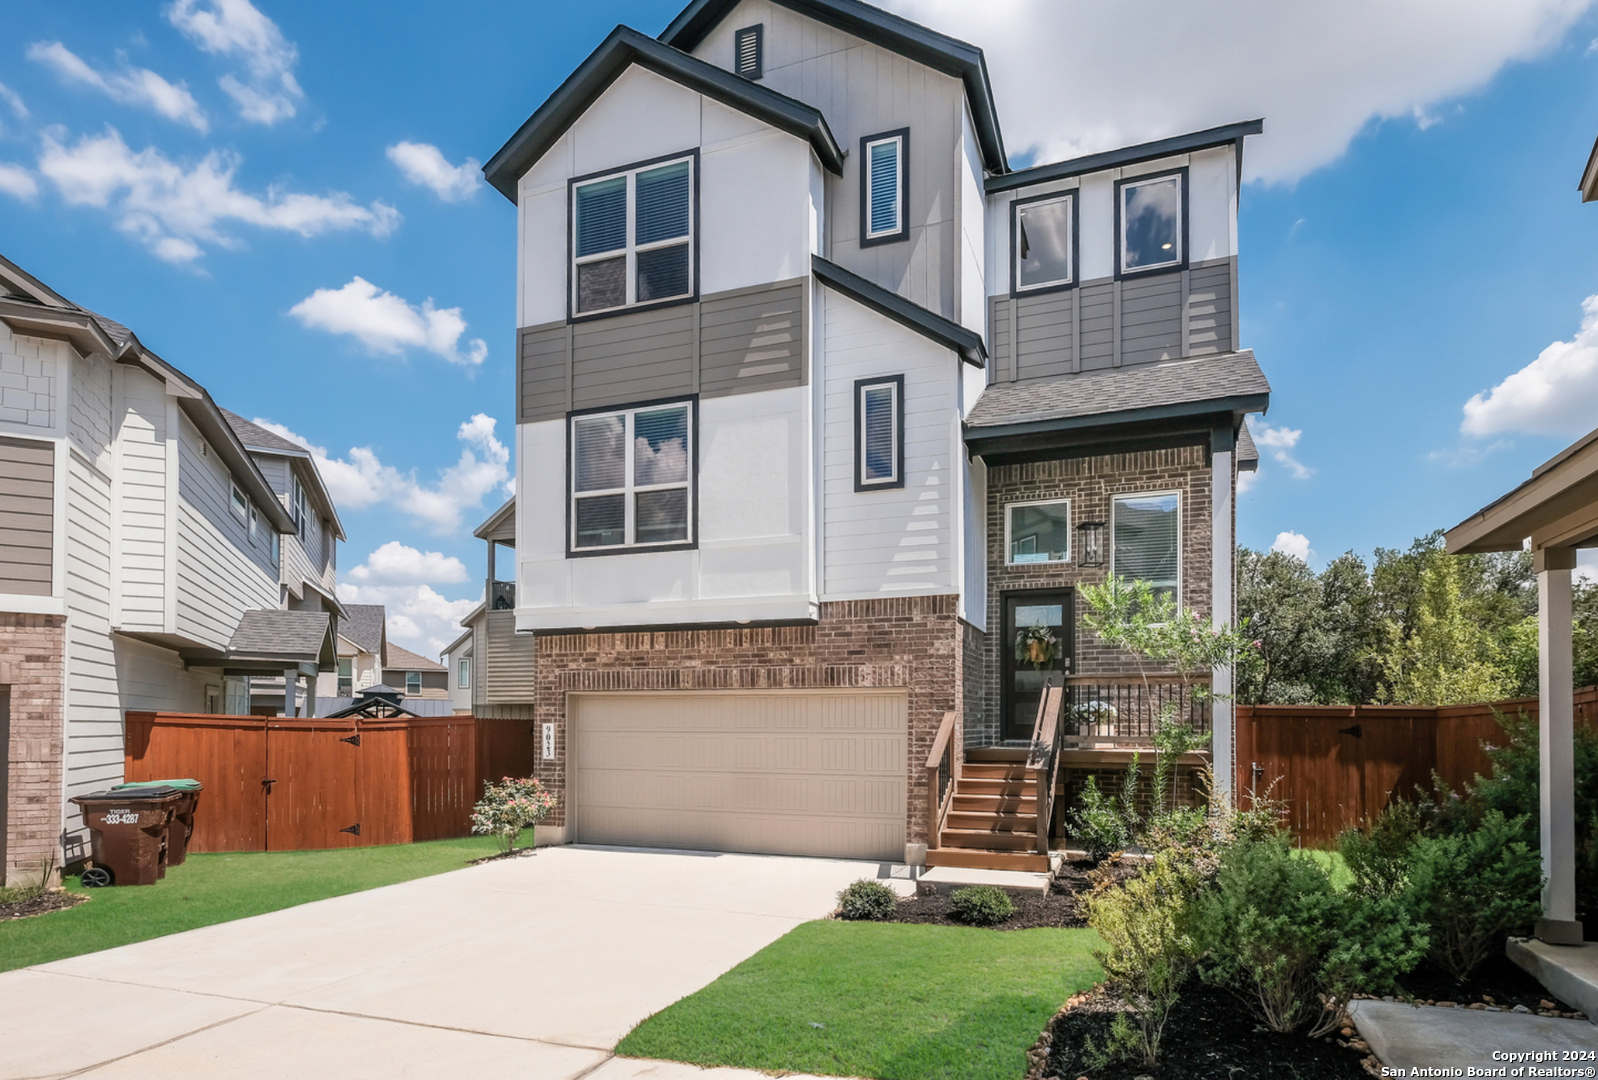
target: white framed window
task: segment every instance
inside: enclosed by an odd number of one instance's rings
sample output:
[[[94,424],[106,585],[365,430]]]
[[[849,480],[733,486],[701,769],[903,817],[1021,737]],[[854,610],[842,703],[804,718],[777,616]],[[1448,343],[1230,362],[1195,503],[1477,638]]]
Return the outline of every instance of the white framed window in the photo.
[[[291,480],[291,512],[296,528],[297,534],[303,538],[305,534],[308,519],[305,490],[296,475]]]
[[[570,500],[569,543],[572,554],[685,545],[693,543],[695,438],[696,408],[692,400],[573,416],[570,422]]]
[[[1187,224],[1186,169],[1169,173],[1120,181],[1116,185],[1116,210],[1118,259],[1117,274],[1124,275],[1185,266],[1185,239]]]
[[[866,246],[906,239],[908,235],[908,155],[909,129],[901,129],[862,138],[860,150],[861,188],[861,245]]]
[[[260,528],[259,513],[255,505],[252,502],[249,507],[248,516],[248,525],[249,535],[252,541],[257,539]]]
[[[353,695],[353,658],[343,657],[337,660],[337,696],[348,697]]]
[[[275,528],[268,530],[268,538],[270,557],[273,563],[279,563],[281,556],[281,539]]]
[[[672,159],[647,163],[597,178],[571,182],[572,314],[578,316],[691,297],[695,290],[695,173],[697,153],[691,153]]]
[[[1014,289],[1017,293],[1069,285],[1075,283],[1076,227],[1076,200],[1074,192],[1018,201],[1013,206]]]
[[[421,673],[418,671],[408,671],[406,674],[406,686],[405,691],[408,696],[420,696],[422,688]]]
[[[903,398],[904,376],[897,375],[858,380],[855,385],[855,491],[863,491],[884,488],[902,488],[905,482],[904,475]]]
[[[1016,565],[1071,562],[1071,542],[1070,499],[1055,499],[1007,504],[1005,517],[1007,564]]]
[[[1181,498],[1177,491],[1131,493],[1115,495],[1112,500],[1111,574],[1124,579],[1145,581],[1150,584],[1156,597],[1166,596],[1180,606],[1181,544]]]
[[[239,518],[241,522],[247,519],[251,506],[249,499],[236,483],[231,483],[230,503],[233,513]]]
[[[471,658],[467,657],[463,657],[458,659],[458,688],[465,689],[471,687]]]
[[[226,715],[238,716],[250,714],[250,695],[247,677],[228,676],[223,678],[223,710]]]

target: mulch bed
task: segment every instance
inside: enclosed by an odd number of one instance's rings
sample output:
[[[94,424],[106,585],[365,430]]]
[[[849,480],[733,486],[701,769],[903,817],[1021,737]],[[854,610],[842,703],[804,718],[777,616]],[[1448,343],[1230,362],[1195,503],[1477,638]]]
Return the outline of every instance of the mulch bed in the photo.
[[[1090,1040],[1101,1046],[1108,1043],[1110,1025],[1119,1007],[1117,1001],[1100,988],[1075,998],[1055,1017],[1033,1054],[1043,1067],[1035,1068],[1028,1076],[1066,1080],[1234,1080],[1246,1077],[1282,1077],[1294,1080],[1370,1080],[1365,1058],[1374,1063],[1365,1044],[1337,1033],[1324,1040],[1311,1039],[1302,1034],[1280,1034],[1261,1026],[1236,995],[1193,979],[1187,984],[1170,1016],[1162,1038],[1162,1062],[1156,1066],[1125,1060],[1097,1068],[1090,1064],[1087,1047]]]
[[[1078,899],[1078,893],[1091,892],[1092,886],[1087,875],[1094,865],[1084,861],[1064,864],[1056,875],[1047,893],[1007,890],[1017,910],[1010,920],[989,928],[1004,931],[1037,928],[1078,928],[1086,926],[1086,914]],[[945,893],[931,893],[901,900],[891,921],[897,922],[962,926],[967,925],[955,917],[951,897]],[[1116,863],[1106,868],[1119,881],[1136,874],[1142,865],[1133,861]]]
[[[1490,957],[1479,966],[1468,981],[1461,983],[1429,962],[1425,962],[1413,972],[1399,979],[1400,1000],[1414,999],[1417,1004],[1464,1007],[1480,1011],[1527,1011],[1547,1016],[1586,1018],[1555,998],[1536,980],[1501,953]]]
[[[47,891],[28,900],[16,903],[0,904],[0,922],[8,921],[45,914],[74,907],[89,900],[89,896],[61,891]]]

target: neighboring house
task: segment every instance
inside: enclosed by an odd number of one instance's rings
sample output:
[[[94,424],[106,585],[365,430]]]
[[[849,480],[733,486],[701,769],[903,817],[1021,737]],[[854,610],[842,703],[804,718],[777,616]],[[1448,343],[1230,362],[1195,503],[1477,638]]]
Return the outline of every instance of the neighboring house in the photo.
[[[281,709],[285,672],[296,691],[288,712],[311,714],[318,672],[334,667],[337,609],[299,577],[300,524],[272,470],[273,454],[257,452],[203,387],[149,349],[127,327],[77,306],[5,258],[0,258],[0,781],[0,866],[9,881],[35,871],[42,857],[77,860],[87,853],[81,813],[65,800],[123,779],[125,711],[247,713],[253,679],[275,680]],[[336,532],[336,517],[312,471],[303,480]]]
[[[449,673],[449,695],[453,713],[470,715],[473,711],[474,674],[473,667],[473,646],[475,634],[474,619],[483,610],[480,606],[461,623],[467,628],[463,634],[441,652],[441,661]]]
[[[1245,414],[1266,408],[1270,387],[1237,333],[1237,208],[1243,143],[1259,120],[1017,171],[1008,164],[982,51],[855,0],[694,0],[658,39],[618,27],[486,164],[487,181],[518,206],[518,355],[514,628],[535,638],[537,662],[523,661],[540,735],[539,777],[561,797],[547,834],[572,840],[1001,866],[1035,866],[1036,806],[1018,773],[1045,682],[1070,682],[1072,695],[1122,694],[1110,745],[1073,750],[1074,768],[1119,770],[1129,744],[1147,741],[1148,700],[1136,698],[1133,661],[1081,631],[1076,587],[1113,574],[1150,580],[1180,604],[1221,622],[1233,618],[1234,509]],[[998,774],[984,792],[965,788],[948,818],[926,759],[943,730],[955,764],[980,757]],[[1213,708],[1217,781],[1232,777],[1230,705]],[[473,645],[480,694],[486,669],[481,630]]]
[[[384,657],[386,650],[386,614],[384,605],[345,604],[346,615],[340,624],[337,671],[323,675],[318,687],[319,697],[352,700],[364,689],[383,682]]]
[[[404,697],[401,703],[409,707],[411,699],[446,701],[450,698],[446,668],[441,664],[392,643],[387,643],[382,682],[402,692]]]
[[[444,663],[450,670],[450,695],[456,712],[469,712],[486,719],[531,719],[534,711],[535,677],[535,635],[517,632],[515,580],[501,578],[501,569],[514,570],[514,561],[507,567],[499,561],[502,546],[515,555],[516,500],[512,497],[473,532],[486,543],[485,600],[460,621],[467,631],[443,652]]]

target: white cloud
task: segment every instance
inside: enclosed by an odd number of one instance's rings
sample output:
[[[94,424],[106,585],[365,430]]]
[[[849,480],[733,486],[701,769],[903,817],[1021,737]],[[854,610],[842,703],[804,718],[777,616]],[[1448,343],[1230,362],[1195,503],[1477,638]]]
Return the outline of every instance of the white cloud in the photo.
[[[185,263],[199,257],[202,243],[234,248],[239,242],[221,228],[232,221],[311,237],[328,231],[356,229],[380,238],[391,233],[401,219],[397,210],[379,201],[363,207],[344,192],[314,195],[285,192],[271,186],[260,196],[235,188],[234,176],[242,160],[237,155],[214,151],[187,169],[151,146],[135,154],[110,126],[102,136],[83,136],[70,148],[59,141],[66,136],[59,128],[45,133],[38,171],[51,180],[67,203],[107,208],[116,216],[118,229],[145,242],[160,258]]]
[[[1538,357],[1484,394],[1477,393],[1465,403],[1460,431],[1465,436],[1482,437],[1511,432],[1570,435],[1584,434],[1598,424],[1598,294],[1582,301],[1583,316],[1579,329],[1571,341],[1556,341],[1541,351]]]
[[[1248,493],[1258,481],[1259,477],[1258,467],[1252,471],[1240,471],[1237,475],[1237,495],[1241,496]]]
[[[385,608],[387,640],[435,660],[440,652],[464,632],[458,622],[480,602],[480,598],[450,600],[426,584],[412,585],[356,585],[345,582],[338,585],[337,594],[346,603],[383,604]]]
[[[380,503],[388,504],[444,534],[460,529],[465,511],[481,506],[483,499],[495,493],[504,498],[513,493],[509,463],[509,449],[495,436],[496,420],[479,412],[457,429],[457,437],[464,445],[456,464],[441,470],[437,485],[428,486],[417,480],[415,470],[406,473],[384,464],[369,447],[352,447],[345,458],[331,458],[324,447],[317,446],[281,424],[257,417],[253,422],[309,449],[335,504],[342,509],[361,510]]]
[[[466,568],[458,558],[434,551],[424,552],[396,541],[388,541],[370,553],[365,562],[348,571],[345,578],[358,585],[414,585],[426,583],[454,584],[467,580]]]
[[[1258,431],[1251,430],[1255,443],[1269,451],[1272,459],[1285,467],[1294,479],[1303,480],[1313,475],[1314,470],[1304,465],[1292,455],[1302,434],[1302,429],[1292,429],[1285,427],[1274,428],[1268,425],[1261,424]]]
[[[29,119],[30,113],[22,98],[14,90],[0,83],[0,100],[7,104],[18,119]]]
[[[203,134],[209,132],[209,121],[183,81],[174,85],[153,71],[123,64],[121,70],[109,74],[98,71],[58,41],[33,43],[26,51],[27,58],[53,70],[66,81],[80,83],[99,90],[119,103],[149,109],[169,119],[188,124]]]
[[[479,188],[480,162],[468,157],[461,166],[451,165],[438,148],[430,144],[402,141],[387,148],[387,156],[402,172],[410,182],[430,188],[445,202],[456,202],[473,196]]]
[[[1278,534],[1271,547],[1270,551],[1283,553],[1308,564],[1316,556],[1307,537],[1302,534],[1290,531],[1283,531]]]
[[[1508,63],[1534,58],[1556,45],[1594,0],[1347,0],[1341,3],[1285,3],[1280,0],[1235,0],[1229,3],[1171,3],[1166,0],[985,0],[888,0],[888,6],[916,20],[984,48],[1011,152],[1031,149],[1046,162],[1239,120],[1266,116],[1267,135],[1251,140],[1244,164],[1249,178],[1289,183],[1341,156],[1355,136],[1374,120],[1432,121],[1438,107],[1480,89]]]
[[[1598,581],[1598,549],[1584,548],[1577,550],[1577,565],[1573,577],[1576,582],[1590,583]]]
[[[247,80],[228,72],[218,80],[220,88],[235,101],[243,120],[268,125],[295,116],[304,94],[293,73],[298,60],[297,46],[286,40],[277,25],[247,0],[175,0],[165,11],[169,22],[205,52],[244,61]]]
[[[486,359],[487,345],[482,339],[471,339],[464,354],[458,346],[467,326],[459,308],[436,309],[430,297],[418,307],[358,276],[339,289],[319,288],[288,312],[309,328],[353,336],[375,352],[398,355],[408,347],[421,347],[457,365],[478,366]]]
[[[23,167],[0,162],[0,191],[22,199],[31,199],[37,192],[37,184],[30,171]]]

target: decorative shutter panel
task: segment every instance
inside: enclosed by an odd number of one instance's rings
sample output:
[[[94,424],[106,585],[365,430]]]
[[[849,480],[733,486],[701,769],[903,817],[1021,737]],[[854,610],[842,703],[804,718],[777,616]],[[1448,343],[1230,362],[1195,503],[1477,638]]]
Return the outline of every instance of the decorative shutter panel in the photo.
[[[735,58],[736,74],[751,79],[760,79],[763,73],[763,24],[742,29],[736,32]]]

